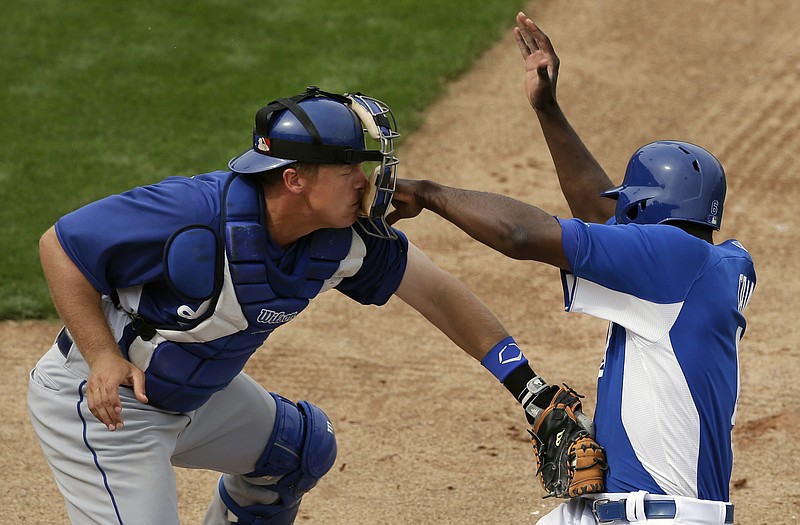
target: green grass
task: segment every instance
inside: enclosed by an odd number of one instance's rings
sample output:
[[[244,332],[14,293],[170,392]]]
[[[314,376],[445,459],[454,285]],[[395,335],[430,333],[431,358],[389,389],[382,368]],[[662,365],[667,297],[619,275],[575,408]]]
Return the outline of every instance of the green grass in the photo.
[[[137,2],[26,0],[7,4],[0,22],[0,145],[0,319],[48,317],[55,315],[38,262],[37,239],[60,216],[95,199],[173,175],[189,175],[225,168],[228,159],[248,148],[254,112],[273,98],[297,94],[310,84],[331,91],[361,91],[390,103],[404,134],[421,124],[424,109],[443,92],[445,85],[464,71],[511,26],[521,0],[364,1],[268,1],[259,2],[142,0]]]

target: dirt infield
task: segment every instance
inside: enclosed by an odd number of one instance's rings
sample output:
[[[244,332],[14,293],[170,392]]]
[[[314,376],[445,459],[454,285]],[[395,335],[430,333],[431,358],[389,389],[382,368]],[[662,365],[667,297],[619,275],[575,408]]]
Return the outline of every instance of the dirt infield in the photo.
[[[800,240],[796,159],[800,150],[800,58],[796,22],[800,18],[800,3],[793,0],[701,0],[587,2],[539,1],[528,11],[551,37],[563,62],[558,96],[577,130],[615,181],[620,180],[629,155],[641,144],[660,138],[683,139],[704,145],[719,156],[729,175],[729,193],[722,234],[716,240],[736,237],[752,252],[759,281],[747,313],[749,324],[741,349],[741,398],[734,436],[735,458],[732,494],[739,524],[795,525],[800,517],[800,429],[795,402],[800,398],[800,336],[794,313],[800,294],[800,281],[794,276]],[[558,502],[546,499],[533,478],[532,458],[519,407],[491,376],[399,300],[382,307],[360,307],[335,292],[323,295],[287,329],[276,332],[246,367],[264,386],[293,399],[308,399],[324,408],[337,428],[340,451],[335,467],[305,499],[297,523],[354,524],[532,524]],[[510,30],[515,13],[509,12],[509,32],[429,112],[424,127],[402,146],[400,175],[507,194],[568,216],[544,141],[524,97],[521,60]],[[536,370],[552,382],[565,381],[587,395],[586,406],[594,407],[594,387],[605,334],[605,322],[564,312],[558,271],[541,265],[510,260],[485,248],[439,218],[428,214],[399,226],[439,264],[464,280],[497,314],[522,345]],[[66,524],[64,506],[28,422],[26,406],[27,373],[55,336],[59,325],[40,322],[0,322],[0,400],[5,407],[2,428],[2,523]],[[178,471],[183,524],[199,523],[217,476],[206,471]]]

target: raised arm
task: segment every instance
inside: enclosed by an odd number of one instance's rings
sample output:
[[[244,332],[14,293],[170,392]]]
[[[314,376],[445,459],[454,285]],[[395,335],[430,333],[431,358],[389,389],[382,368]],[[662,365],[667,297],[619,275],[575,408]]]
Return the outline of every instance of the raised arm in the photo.
[[[604,222],[613,215],[615,204],[612,200],[600,197],[600,193],[615,186],[574,130],[557,102],[556,89],[560,62],[547,35],[521,11],[516,19],[515,37],[524,61],[525,71],[525,89],[530,103],[536,113],[557,172],[561,188],[574,217],[590,222]]]

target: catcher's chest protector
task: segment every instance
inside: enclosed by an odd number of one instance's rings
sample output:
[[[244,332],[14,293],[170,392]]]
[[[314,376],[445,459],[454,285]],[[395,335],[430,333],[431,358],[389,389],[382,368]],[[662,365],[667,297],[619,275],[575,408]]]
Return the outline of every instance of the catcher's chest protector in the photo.
[[[266,230],[261,220],[263,197],[258,183],[244,177],[232,176],[223,197],[225,254],[221,287],[210,301],[209,312],[189,329],[178,327],[159,327],[149,340],[140,335],[128,347],[129,359],[136,364],[144,363],[149,398],[152,404],[170,410],[181,412],[194,410],[206,402],[211,395],[225,387],[243,368],[247,360],[275,329],[296,317],[334,276],[349,253],[354,237],[352,229],[322,230],[296,242],[293,267],[279,268],[269,252]]]

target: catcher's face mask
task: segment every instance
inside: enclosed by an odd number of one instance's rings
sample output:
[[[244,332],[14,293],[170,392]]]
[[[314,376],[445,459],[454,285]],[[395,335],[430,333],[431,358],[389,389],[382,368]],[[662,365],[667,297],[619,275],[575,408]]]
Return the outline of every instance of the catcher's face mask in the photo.
[[[363,197],[361,209],[363,217],[367,220],[358,222],[367,234],[392,239],[397,237],[393,230],[386,222],[385,218],[388,211],[395,188],[397,168],[399,161],[395,156],[393,140],[401,135],[396,130],[396,123],[390,108],[379,100],[357,93],[346,95],[352,101],[351,108],[360,119],[369,138],[376,143],[378,149],[370,151],[380,151],[380,161],[365,161],[363,168],[368,180],[368,185]]]
[[[357,223],[367,235],[396,240],[397,235],[385,220],[395,187],[398,160],[394,155],[394,140],[401,135],[396,130],[396,123],[390,108],[379,100],[357,93],[343,95],[325,92],[315,87],[308,87],[305,93],[289,98],[277,99],[257,112],[253,136],[253,148],[228,162],[230,169],[237,173],[259,173],[297,162],[328,164],[362,164],[368,183],[362,201],[360,217]],[[364,135],[372,148],[367,149]]]

